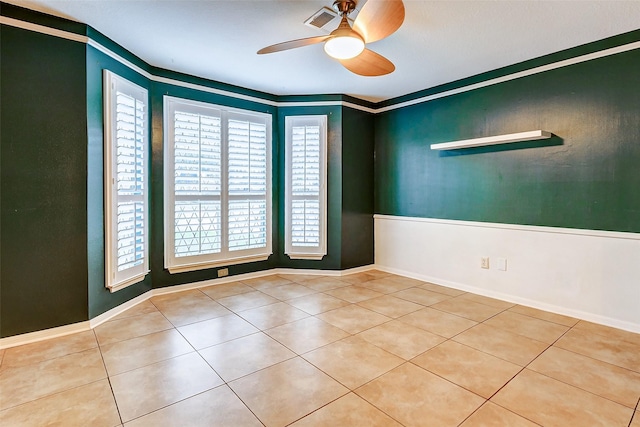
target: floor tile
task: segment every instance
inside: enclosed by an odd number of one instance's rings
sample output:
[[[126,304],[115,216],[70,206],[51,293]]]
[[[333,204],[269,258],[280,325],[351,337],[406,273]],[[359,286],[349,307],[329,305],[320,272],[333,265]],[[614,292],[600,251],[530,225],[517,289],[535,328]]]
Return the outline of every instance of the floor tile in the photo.
[[[264,330],[295,321],[309,316],[309,314],[290,305],[283,302],[278,302],[278,303],[239,312],[238,314],[243,318],[258,328]]]
[[[370,274],[367,272],[360,272],[362,273],[357,273],[340,276],[340,280],[347,283],[352,284],[358,284],[366,282],[373,280],[380,279],[374,274]]]
[[[222,426],[245,427],[263,427],[260,422],[242,402],[227,386],[223,385],[171,405],[127,423],[124,427],[167,427],[182,426],[199,427]]]
[[[374,280],[377,279],[391,276],[395,276],[394,274],[387,272],[375,269],[371,269],[364,272],[369,276],[370,276],[374,278]]]
[[[254,288],[247,285],[242,282],[233,282],[229,283],[220,284],[206,287],[199,289],[206,295],[215,300],[229,296],[237,295],[254,291]]]
[[[381,427],[401,427],[401,425],[379,410],[352,392],[325,406],[291,425],[291,427],[321,427],[352,426]]]
[[[162,295],[149,300],[137,304],[92,330],[0,351],[0,425],[96,425],[119,426],[122,422],[112,391],[116,389],[129,426],[196,425],[260,426],[259,416],[267,426],[378,425],[438,425],[474,426],[593,425],[640,427],[640,414],[634,411],[640,399],[640,335],[568,317],[375,270],[340,277],[287,274],[250,279],[253,287],[239,281]],[[265,328],[263,332],[240,315]],[[338,380],[355,389],[352,393]],[[328,294],[339,295],[355,303]]]
[[[259,330],[248,322],[235,314],[229,315],[191,324],[178,328],[178,330],[189,342],[195,349],[200,349],[238,338],[258,332]]]
[[[398,321],[391,321],[367,330],[356,335],[368,342],[406,360],[413,358],[439,344],[446,339],[426,331]]]
[[[229,385],[233,390],[260,420],[268,427],[277,427],[286,426],[347,393],[347,389],[329,376],[301,358],[297,357],[233,381]],[[272,392],[278,390],[277,394]]]
[[[244,283],[250,286],[255,289],[260,290],[292,283],[291,281],[282,277],[278,275],[270,275],[242,281]]]
[[[390,318],[356,305],[351,305],[319,314],[317,317],[352,334],[355,334],[388,321],[391,320]]]
[[[101,347],[103,360],[109,375],[114,375],[160,361],[188,353],[194,350],[192,346],[184,339],[180,333],[175,330],[168,330],[120,342]]]
[[[516,414],[490,402],[487,402],[470,416],[460,427],[538,427],[538,425]]]
[[[397,318],[407,314],[424,308],[422,305],[389,295],[384,295],[379,297],[362,301],[358,305],[392,318]]]
[[[304,282],[304,285],[312,289],[319,291],[325,291],[342,287],[348,286],[351,284],[347,282],[334,277],[321,277]]]
[[[292,358],[296,356],[292,351],[263,333],[257,333],[251,335],[200,350],[202,356],[224,380],[228,382]]]
[[[0,412],[0,425],[9,427],[10,426],[35,427],[56,425],[61,426],[115,426],[120,425],[120,418],[108,380],[104,379],[89,384],[64,391],[33,401]]]
[[[401,317],[397,320],[428,331],[447,338],[450,338],[478,324],[477,322],[428,307]]]
[[[109,320],[118,320],[130,317],[157,312],[159,311],[154,304],[150,300],[146,300],[139,303],[117,315]]]
[[[0,367],[0,372],[6,369],[16,367],[37,363],[74,353],[82,352],[89,349],[98,347],[97,341],[93,331],[86,331],[38,342],[9,348],[5,350]]]
[[[488,306],[487,305],[466,300],[459,300],[463,295],[462,296],[449,299],[433,305],[432,308],[443,311],[478,322],[482,322],[503,311],[505,309]]]
[[[410,363],[406,363],[356,390],[357,394],[399,422],[408,427],[425,425],[426,419],[430,425],[441,427],[457,426],[483,403],[484,399]]]
[[[302,354],[338,340],[348,337],[348,333],[317,318],[313,317],[308,317],[303,319],[274,328],[264,332],[298,354]]]
[[[324,292],[327,294],[341,299],[351,303],[356,303],[384,295],[383,294],[366,288],[355,286],[346,286],[348,287],[343,287],[326,291]]]
[[[525,369],[492,398],[493,402],[539,424],[550,427],[583,426],[627,426],[633,412],[631,409],[556,380]]]
[[[152,333],[174,328],[173,326],[165,317],[161,312],[157,311],[146,314],[109,321],[97,326],[94,331],[99,343],[102,346]]]
[[[467,292],[460,290],[439,285],[427,282],[426,283],[422,283],[419,287],[430,291],[440,293],[451,296],[458,296],[462,295]]]
[[[317,367],[350,389],[354,389],[402,364],[404,360],[373,345],[358,337],[351,337],[333,343],[305,354],[303,357]]]
[[[578,319],[537,309],[520,305],[516,305],[507,311],[514,312],[547,321],[570,327],[575,325],[578,321]]]
[[[484,324],[505,330],[540,341],[551,344],[561,337],[565,332],[569,330],[569,327],[508,311],[504,311],[491,318],[484,322]]]
[[[223,384],[222,380],[197,353],[193,352],[111,377],[110,381],[122,420],[126,422],[164,407]]]
[[[310,281],[316,279],[329,277],[324,275],[308,274],[278,274],[278,276],[296,283],[305,284]]]
[[[59,357],[34,364],[4,369],[0,375],[0,410],[10,408],[39,398],[87,384],[106,378],[105,368],[98,347],[88,350]]]
[[[356,286],[362,287],[385,294],[396,292],[413,287],[413,285],[405,283],[394,281],[389,278],[383,278],[356,284]]]
[[[548,346],[548,344],[519,335],[500,329],[491,327],[483,324],[479,324],[452,338],[455,341],[521,366],[525,366],[545,350]]]
[[[319,292],[318,291],[296,283],[287,284],[278,286],[265,289],[262,290],[262,292],[283,301],[312,294]]]
[[[397,292],[391,295],[399,298],[426,306],[429,306],[448,299],[453,298],[450,296],[439,293],[429,291],[425,289],[419,288],[414,287]]]
[[[460,295],[457,299],[460,300],[473,302],[483,304],[492,307],[503,309],[508,309],[515,306],[517,304],[509,302],[476,294],[470,293],[465,293],[464,295]]]
[[[581,320],[575,325],[574,329],[587,333],[591,333],[608,337],[611,337],[640,347],[640,334],[626,331],[611,327]]]
[[[612,364],[638,372],[640,372],[640,345],[636,345],[613,336],[608,336],[585,332],[577,329],[573,329],[568,332],[559,340],[554,345],[561,348]]]
[[[532,370],[611,400],[634,409],[640,397],[640,373],[635,372],[555,347],[551,347],[530,364],[528,368]]]
[[[238,312],[244,310],[260,307],[279,302],[279,300],[275,298],[258,291],[254,291],[236,295],[230,296],[218,299],[218,302],[229,309]]]
[[[162,295],[151,298],[151,302],[162,312],[173,325],[180,326],[230,314],[228,310],[198,290],[191,290],[177,293]]]
[[[320,314],[320,313],[349,305],[349,303],[341,299],[322,293],[317,293],[289,300],[286,302],[289,304],[312,315]]]
[[[419,356],[412,360],[413,363],[466,389],[488,399],[518,373],[523,368],[519,366],[464,345],[451,341],[447,341]]]
[[[399,283],[407,286],[416,287],[420,286],[425,283],[426,282],[424,282],[420,280],[398,275],[390,275],[386,277],[386,278],[397,283]]]

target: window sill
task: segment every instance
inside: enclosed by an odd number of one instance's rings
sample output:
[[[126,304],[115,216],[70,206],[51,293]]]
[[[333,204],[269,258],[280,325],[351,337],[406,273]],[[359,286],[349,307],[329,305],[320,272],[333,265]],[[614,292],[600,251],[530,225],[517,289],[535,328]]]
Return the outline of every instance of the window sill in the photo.
[[[288,253],[286,254],[290,259],[295,260],[297,259],[302,260],[322,260],[323,258],[326,254],[319,254],[299,253]]]
[[[216,261],[185,264],[179,264],[170,266],[166,266],[167,270],[172,274],[194,271],[213,268],[261,261],[267,260],[272,253],[264,254],[233,258],[229,258],[222,260]]]
[[[143,281],[146,276],[150,271],[148,270],[144,272],[136,275],[124,281],[114,284],[105,286],[109,289],[109,291],[112,293],[125,288],[129,286]]]

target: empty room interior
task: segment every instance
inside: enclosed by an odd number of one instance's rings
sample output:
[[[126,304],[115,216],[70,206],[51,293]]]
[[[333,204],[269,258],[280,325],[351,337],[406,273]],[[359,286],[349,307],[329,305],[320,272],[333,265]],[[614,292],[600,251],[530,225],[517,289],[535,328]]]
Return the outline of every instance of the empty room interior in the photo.
[[[0,426],[462,426],[601,426],[640,427],[640,1],[204,0],[200,1],[8,0],[0,5]]]

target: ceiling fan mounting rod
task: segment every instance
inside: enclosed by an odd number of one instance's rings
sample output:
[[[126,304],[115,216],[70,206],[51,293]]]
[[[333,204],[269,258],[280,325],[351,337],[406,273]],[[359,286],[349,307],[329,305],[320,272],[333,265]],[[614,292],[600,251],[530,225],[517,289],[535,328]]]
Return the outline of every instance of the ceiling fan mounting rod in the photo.
[[[352,12],[355,8],[357,3],[353,0],[336,0],[333,4],[333,8],[337,10],[341,16],[345,16]]]

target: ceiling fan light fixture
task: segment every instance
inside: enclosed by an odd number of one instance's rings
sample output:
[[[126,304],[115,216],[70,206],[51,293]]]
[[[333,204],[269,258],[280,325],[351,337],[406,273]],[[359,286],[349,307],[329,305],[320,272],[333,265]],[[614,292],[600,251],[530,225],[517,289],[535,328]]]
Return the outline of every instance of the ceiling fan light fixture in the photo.
[[[365,44],[362,39],[354,35],[345,35],[343,36],[336,36],[329,39],[324,45],[325,52],[330,56],[336,59],[350,59],[359,55],[365,49]]]

